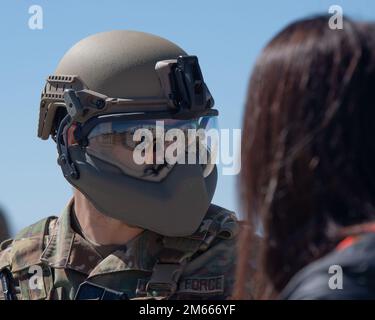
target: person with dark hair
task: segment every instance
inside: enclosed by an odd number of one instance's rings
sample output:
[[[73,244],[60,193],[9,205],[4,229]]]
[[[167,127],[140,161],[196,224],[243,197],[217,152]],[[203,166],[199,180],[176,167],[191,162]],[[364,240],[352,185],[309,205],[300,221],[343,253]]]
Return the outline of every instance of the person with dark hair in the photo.
[[[5,214],[4,213],[2,209],[0,207],[0,243],[5,240],[9,238],[10,236],[9,229]]]
[[[375,26],[369,23],[360,23],[345,18],[342,31],[329,29],[329,16],[320,16],[292,23],[275,36],[262,52],[257,62],[250,81],[244,120],[241,182],[242,192],[242,203],[247,214],[248,226],[242,234],[240,259],[238,267],[236,297],[243,297],[245,292],[244,284],[248,274],[248,258],[253,249],[248,246],[260,221],[264,231],[261,247],[257,255],[258,268],[256,278],[256,298],[311,299],[375,299],[375,200]]]

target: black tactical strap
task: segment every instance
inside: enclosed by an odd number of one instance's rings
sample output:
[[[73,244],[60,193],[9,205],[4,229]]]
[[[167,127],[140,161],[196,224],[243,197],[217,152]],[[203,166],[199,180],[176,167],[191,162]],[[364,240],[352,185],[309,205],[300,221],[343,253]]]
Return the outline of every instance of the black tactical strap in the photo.
[[[146,289],[148,296],[152,296],[156,299],[164,299],[174,294],[177,289],[177,284],[180,277],[188,260],[194,253],[192,251],[188,253],[186,252],[168,248],[165,247],[160,254],[158,261],[155,265],[153,271],[151,278],[147,284]]]
[[[30,296],[24,296],[22,291],[19,286],[19,282],[17,278],[12,276],[18,271],[17,268],[21,269],[28,266],[27,265],[15,264],[15,262],[23,261],[28,262],[25,259],[19,258],[19,254],[23,254],[18,252],[16,242],[19,241],[24,241],[20,238],[17,237],[13,240],[7,240],[7,242],[2,244],[2,250],[6,249],[10,250],[8,265],[2,265],[0,268],[0,300],[3,299],[7,300],[30,299]],[[51,223],[55,222],[57,218],[53,216],[51,216],[36,223],[31,226],[23,233],[22,238],[33,237],[32,248],[30,248],[41,255],[41,256],[46,244],[50,230]],[[44,283],[50,282],[52,288],[53,279],[52,273],[49,273],[48,276],[44,275]],[[39,260],[37,261],[32,261],[33,264],[38,264]],[[43,232],[38,231],[43,229]],[[36,253],[35,257],[39,256]]]

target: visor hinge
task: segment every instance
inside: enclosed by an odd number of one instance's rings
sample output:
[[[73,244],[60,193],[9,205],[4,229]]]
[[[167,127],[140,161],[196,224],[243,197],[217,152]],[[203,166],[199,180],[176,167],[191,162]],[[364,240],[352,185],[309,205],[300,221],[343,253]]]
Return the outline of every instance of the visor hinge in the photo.
[[[72,122],[82,122],[88,119],[85,119],[99,112],[106,107],[106,96],[101,94],[95,93],[94,91],[86,90],[76,91],[72,89],[66,89],[64,92],[64,101],[66,105],[67,111],[71,118]]]
[[[84,109],[80,102],[79,98],[77,97],[76,92],[72,89],[66,89],[64,92],[64,100],[66,104],[67,111],[73,121],[79,117],[83,116],[83,109]]]
[[[69,163],[65,155],[63,154],[61,154],[58,158],[57,163],[58,161],[58,163],[62,169],[64,177],[66,178],[70,178],[75,179],[75,180],[79,178],[79,175],[74,163]]]

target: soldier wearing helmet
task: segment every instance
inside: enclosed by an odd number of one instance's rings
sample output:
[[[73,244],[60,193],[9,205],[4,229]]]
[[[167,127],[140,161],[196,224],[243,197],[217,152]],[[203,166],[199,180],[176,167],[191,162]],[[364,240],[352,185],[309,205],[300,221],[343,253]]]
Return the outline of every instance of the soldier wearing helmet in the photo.
[[[49,76],[41,97],[38,136],[45,140],[51,137],[57,143],[58,163],[66,180],[74,187],[74,196],[59,217],[48,217],[23,230],[14,239],[1,243],[0,254],[0,299],[222,299],[230,297],[233,282],[235,242],[238,227],[234,213],[210,203],[216,187],[217,172],[212,160],[212,147],[198,139],[182,139],[189,147],[171,161],[167,161],[167,149],[175,140],[161,142],[144,135],[137,140],[136,135],[139,130],[157,134],[162,123],[164,129],[178,129],[183,133],[198,130],[205,131],[214,124],[218,112],[214,107],[214,101],[205,83],[196,57],[188,55],[175,44],[154,35],[132,31],[112,31],[94,35],[80,41],[68,51],[60,62],[53,76]],[[187,149],[193,150],[193,158],[205,153],[209,160],[204,163],[184,160],[188,157]],[[145,148],[137,154],[141,156],[148,151],[143,163],[136,160],[135,152]],[[160,162],[159,147],[164,158]]]

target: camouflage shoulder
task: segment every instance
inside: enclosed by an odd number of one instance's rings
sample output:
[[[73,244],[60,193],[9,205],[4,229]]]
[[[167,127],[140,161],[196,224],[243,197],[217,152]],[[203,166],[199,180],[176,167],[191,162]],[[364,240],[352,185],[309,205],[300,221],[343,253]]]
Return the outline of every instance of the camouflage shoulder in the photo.
[[[217,274],[221,272],[231,272],[236,260],[236,253],[237,239],[240,229],[240,224],[234,212],[219,206],[211,204],[209,209],[203,221],[202,225],[204,225],[206,220],[212,222],[208,232],[207,237],[210,237],[210,228],[214,229],[214,237],[207,248],[198,252],[189,263],[185,271],[188,273],[195,273],[199,270],[199,272]]]
[[[217,300],[228,299],[231,297],[234,287],[235,282],[236,260],[236,246],[237,242],[235,237],[231,239],[222,239],[202,253],[190,261],[188,263],[179,282],[179,288],[178,292],[185,299],[213,299]]]
[[[213,220],[216,224],[218,229],[216,231],[216,238],[229,240],[230,239],[236,238],[239,232],[239,223],[237,218],[234,212],[214,204],[211,204],[205,217],[204,220],[207,219]]]
[[[49,233],[50,225],[51,223],[57,219],[57,217],[55,216],[51,216],[44,218],[33,224],[23,229],[15,236],[14,241],[20,240],[22,239],[29,238],[41,235],[41,234],[45,235]]]
[[[0,271],[6,267],[10,266],[11,263],[10,252],[11,247],[10,247],[13,241],[13,239],[8,239],[1,242],[0,247]]]
[[[46,238],[50,232],[52,226],[58,217],[50,216],[39,221],[23,229],[12,239],[5,240],[0,246],[0,269],[6,267],[10,268],[12,272],[17,272],[31,265],[39,263],[40,257],[45,245]]]
[[[209,217],[215,220],[215,216],[219,223],[219,227],[217,230],[215,238],[207,249],[194,256],[192,260],[190,260],[185,268],[179,284],[179,288],[178,292],[183,298],[192,299],[226,299],[230,297],[232,293],[235,279],[237,238],[239,231],[239,224],[234,212],[212,204],[205,218]]]

